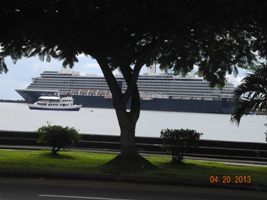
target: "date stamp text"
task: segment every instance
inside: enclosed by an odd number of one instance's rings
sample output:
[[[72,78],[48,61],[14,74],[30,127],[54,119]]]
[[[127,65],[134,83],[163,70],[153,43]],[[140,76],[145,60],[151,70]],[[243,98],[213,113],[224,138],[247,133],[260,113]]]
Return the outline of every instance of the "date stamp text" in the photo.
[[[252,183],[252,177],[250,176],[240,176],[242,175],[236,176],[231,176],[227,175],[223,176],[218,176],[214,175],[216,176],[210,176],[209,180],[211,184],[221,183],[222,184],[248,184]]]

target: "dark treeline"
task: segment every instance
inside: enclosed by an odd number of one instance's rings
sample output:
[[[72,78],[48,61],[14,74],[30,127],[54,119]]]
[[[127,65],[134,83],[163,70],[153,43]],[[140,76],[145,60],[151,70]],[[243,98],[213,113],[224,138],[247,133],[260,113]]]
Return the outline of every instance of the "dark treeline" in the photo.
[[[4,99],[0,99],[0,102],[4,102],[17,103],[26,103],[25,100],[14,100]]]

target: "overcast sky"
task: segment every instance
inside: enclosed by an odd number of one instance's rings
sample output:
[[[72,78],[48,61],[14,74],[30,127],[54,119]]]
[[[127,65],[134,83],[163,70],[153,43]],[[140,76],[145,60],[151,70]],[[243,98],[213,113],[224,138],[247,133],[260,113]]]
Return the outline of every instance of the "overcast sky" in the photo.
[[[22,98],[14,89],[24,89],[32,82],[32,78],[39,76],[42,72],[46,70],[53,71],[58,71],[62,69],[62,61],[52,60],[49,62],[44,62],[40,61],[38,57],[34,58],[25,58],[18,60],[16,64],[13,63],[11,59],[6,58],[6,62],[9,70],[7,74],[0,74],[0,99],[22,100]],[[81,55],[79,58],[79,62],[74,66],[73,70],[78,71],[82,74],[93,74],[102,75],[101,71],[96,61],[93,59]],[[231,77],[228,78],[229,82],[235,83],[235,85],[239,83],[241,79],[245,74],[241,72],[237,78]],[[146,69],[142,69],[142,73],[146,72]]]

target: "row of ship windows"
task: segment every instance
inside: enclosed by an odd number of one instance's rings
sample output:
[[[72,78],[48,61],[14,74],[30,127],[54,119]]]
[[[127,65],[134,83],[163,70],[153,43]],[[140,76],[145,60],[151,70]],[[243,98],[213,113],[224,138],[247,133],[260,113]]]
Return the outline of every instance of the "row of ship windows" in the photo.
[[[161,88],[163,89],[159,88],[153,88],[153,91],[171,92],[174,91],[176,92],[181,91],[190,91],[201,92],[218,93],[228,93],[232,94],[232,89],[231,91],[215,89],[203,88]],[[151,91],[151,88],[141,88],[140,86],[139,90],[142,91]],[[124,90],[126,89],[124,88],[123,88]]]
[[[161,87],[163,91],[170,90],[197,90],[204,91],[209,90],[207,91],[222,92],[228,92],[232,93],[233,90],[229,88],[226,88],[223,90],[215,88],[210,88],[209,86],[205,87],[200,86],[194,87],[182,87],[178,86],[176,87],[172,87],[160,86],[162,85],[156,86],[156,85],[151,87],[147,86],[139,86],[139,90],[149,90],[153,89],[154,90],[160,90]],[[99,89],[103,88],[107,88],[109,87],[105,84],[100,85],[98,84],[91,84],[90,87],[85,86],[87,85],[81,84],[74,84],[70,85],[59,85],[56,87],[67,88],[65,87],[74,88],[79,88],[83,89],[90,88],[99,88]],[[46,87],[50,85],[52,87],[56,84],[52,83],[38,84],[34,83],[36,84],[31,84],[32,87]],[[123,89],[126,89],[126,86],[123,86]]]
[[[188,88],[176,87],[177,88],[172,87],[174,88],[169,88],[155,87],[151,88],[143,87],[139,87],[139,90],[142,91],[151,91],[151,90],[167,92],[165,91],[189,91],[187,90],[196,91],[207,91],[215,93],[231,93],[232,95],[233,91],[234,90],[228,90],[230,89],[226,90],[215,89],[207,88],[196,88],[192,87]],[[123,88],[124,90],[127,88]]]
[[[96,79],[84,80],[83,81],[76,79],[70,81],[69,79],[48,79],[49,78],[45,79],[40,78],[38,79],[34,80],[38,82],[40,81],[45,83],[49,83],[53,82],[53,83],[72,84],[103,84],[107,85],[105,81],[106,80],[101,79],[101,80]],[[186,82],[182,81],[176,81],[172,82],[166,81],[138,81],[139,84],[146,85],[153,85],[151,86],[158,85],[170,86],[175,85],[191,85],[197,87],[201,87],[205,86],[209,87],[207,82],[203,82],[189,81]],[[233,88],[233,85],[227,83],[225,87],[230,86],[228,87]],[[126,82],[123,82],[123,86],[125,83]]]
[[[162,87],[139,87],[139,90],[142,91],[151,91],[152,88],[156,91],[164,91],[162,92],[177,90],[177,91],[182,90],[205,91],[214,92],[225,93],[229,92],[232,93],[232,90],[225,90],[215,89],[211,89],[208,87],[205,88],[201,87],[192,87],[194,88],[182,87],[170,88]],[[52,88],[69,88],[69,86],[68,85],[64,85],[55,87],[55,84],[50,83],[48,84],[32,84],[28,87],[35,87]],[[83,85],[72,85],[71,89],[72,88],[85,89],[95,88],[99,89],[105,88],[103,89],[108,89],[108,86],[106,85],[95,85],[95,87],[93,85],[89,88]],[[126,88],[127,87],[123,87],[124,91]]]
[[[197,92],[187,91],[189,92],[184,92],[170,93],[166,93],[163,95],[174,96],[185,95],[200,96],[218,96],[216,97],[220,96],[222,97],[225,96],[231,96],[233,95],[225,94],[221,94],[207,93],[203,93]]]
[[[53,81],[54,80],[62,80],[66,82],[71,82],[71,81],[75,82],[79,81],[80,82],[92,82],[90,81],[97,82],[105,82],[105,79],[102,77],[78,77],[72,76],[74,77],[66,76],[68,77],[60,76],[55,76],[55,74],[51,75],[53,76],[44,76],[35,78],[35,80],[44,80],[44,79]],[[197,84],[202,83],[206,84],[206,82],[201,79],[191,79],[193,80],[185,79],[177,79],[170,77],[172,78],[166,79],[162,79],[158,77],[157,77],[154,79],[152,81],[150,76],[149,79],[145,79],[141,77],[141,78],[137,81],[141,83],[141,82],[154,84],[156,82],[162,83],[166,82],[169,83],[171,82],[175,84],[177,83],[182,84],[188,84],[195,83]],[[116,79],[120,82],[124,82],[125,81],[121,78]]]
[[[87,85],[89,84],[74,83],[60,82],[52,81],[54,82],[48,81],[47,82],[45,81],[41,82],[35,82],[30,85],[72,85],[70,86],[77,85]],[[89,85],[100,85],[109,86],[105,83],[100,83],[102,84],[98,83],[92,83]]]
[[[203,91],[207,90],[219,92],[228,91],[232,92],[232,90],[225,90],[215,89],[211,89],[207,87],[203,88],[204,87],[198,88],[200,87],[167,87],[140,87],[139,85],[139,90],[152,90],[150,89],[157,90],[164,90],[162,91],[171,90],[199,90]],[[76,84],[72,85],[57,85],[57,87],[64,88],[92,88],[92,87],[101,89],[102,88],[108,88],[108,86],[106,85],[90,85],[90,87],[89,87],[85,85],[81,85]],[[31,84],[30,87],[53,87],[56,85],[54,84]],[[123,87],[124,90],[126,90],[126,87]]]
[[[200,85],[190,85],[190,87],[188,86],[179,86],[181,85],[171,86],[167,87],[167,84],[166,86],[158,85],[159,86],[155,85],[152,87],[142,86],[141,88],[139,85],[139,89],[144,90],[148,89],[148,90],[152,88],[162,88],[164,91],[169,90],[193,90],[204,91],[217,92],[221,93],[224,92],[229,93],[233,93],[233,88],[231,87],[224,87],[223,89],[217,88],[211,88],[210,86],[204,85],[206,86]]]
[[[155,87],[155,86],[159,87],[157,86],[162,87],[183,87],[187,88],[188,86],[193,87],[204,88],[202,87],[209,88],[211,87],[209,85],[205,83],[197,84],[196,83],[192,84],[174,84],[166,83],[168,84],[164,83],[166,84],[160,83],[154,83],[152,84],[142,84],[142,86],[150,87],[148,86]],[[231,85],[225,85],[224,89],[229,89],[233,90],[234,87]],[[123,86],[125,85],[124,83]],[[139,85],[141,85],[140,83]]]
[[[69,81],[71,80],[53,79],[36,79],[35,82],[49,83],[53,83],[70,84],[103,84],[107,85],[106,81],[100,80],[93,80],[87,81],[75,80]],[[163,82],[157,81],[138,81],[137,83],[140,85],[171,85],[169,86],[176,85],[188,85],[203,86],[207,86],[209,85],[205,82],[198,82],[200,83],[192,82],[173,82],[161,81]],[[123,82],[123,86],[124,85],[127,83]]]
[[[164,92],[166,89],[173,90],[188,90],[191,88],[187,87],[182,87],[178,85],[179,86],[172,86],[172,87],[168,85],[159,85],[157,84],[150,87],[146,85],[142,86],[139,85],[139,89],[141,90],[145,90],[148,89],[148,90],[152,88],[160,88],[164,89]],[[204,86],[196,85],[194,87],[192,86],[193,89],[202,90],[209,90],[224,91],[216,88],[212,89],[208,86]],[[55,82],[48,82],[46,83],[32,83],[31,86],[36,86],[36,87],[40,86],[44,87],[42,86],[52,85],[50,86],[57,85],[60,87],[58,84],[55,84]],[[99,84],[93,83],[95,84],[91,84],[90,87],[95,85],[96,86],[100,88],[103,87],[107,88],[108,87],[107,84]],[[70,86],[74,87],[89,88],[84,84],[73,84]],[[228,90],[232,92],[232,89],[226,88],[223,90],[226,91]],[[63,84],[61,87],[65,87],[69,85],[67,85]],[[124,90],[127,87],[123,85]],[[169,87],[166,87],[167,86]]]
[[[45,85],[41,85],[41,88],[45,89],[56,90],[62,90],[66,89],[64,90],[77,89],[89,89],[104,90],[108,90],[108,88],[106,87],[101,87],[103,88],[97,87],[89,87],[91,88],[85,87],[69,87],[63,86]],[[36,89],[36,85],[34,86],[29,86],[26,88],[31,89]]]
[[[166,90],[192,90],[190,89],[197,90],[207,90],[219,92],[223,92],[223,91],[232,93],[233,91],[232,89],[228,88],[226,88],[222,90],[222,89],[206,87],[180,87],[182,86],[172,87],[157,86],[151,87],[144,86],[140,87],[139,85],[139,89],[142,90],[151,90],[151,88],[156,89],[161,89],[165,91]],[[127,87],[123,87],[124,89]]]
[[[105,79],[102,77],[74,77],[76,76],[71,77],[67,76],[69,77],[56,76],[52,75],[54,76],[43,76],[35,78],[36,79],[40,80],[44,79],[48,79],[53,80],[53,79],[71,81],[94,81],[105,82]],[[138,79],[138,82],[144,82],[153,83],[157,81],[158,82],[181,82],[179,83],[189,82],[194,83],[199,82],[203,82],[202,79],[172,79],[174,78],[166,79],[162,79],[158,77],[151,79],[151,76],[149,79],[145,79],[141,77],[141,78]],[[122,82],[125,80],[122,78],[115,77],[118,79],[116,80]]]
[[[164,95],[169,96],[179,96],[184,95],[189,96],[208,97],[231,97],[231,95],[227,94],[229,95],[222,94],[218,95],[211,93],[196,92],[194,91],[189,91],[185,92],[172,92],[164,93]],[[60,92],[69,92],[69,90],[63,90]],[[46,88],[49,89],[56,89],[54,88]],[[162,93],[161,95],[163,95]]]
[[[204,89],[186,88],[180,88],[175,91],[174,90],[173,88],[166,89],[166,88],[163,90],[159,88],[154,88],[153,91],[170,94],[177,94],[186,92],[201,93],[217,93],[217,92],[221,94],[232,94],[232,92],[214,90],[206,89],[202,88]],[[93,89],[102,90],[100,89],[108,90],[108,87],[102,87],[102,88],[98,86],[97,87],[93,87],[93,86],[89,88],[88,87],[84,87],[78,86],[80,87],[73,87],[59,86],[55,87],[52,83],[50,87],[50,85],[40,85],[42,88],[49,89]],[[139,91],[151,91],[151,89],[149,88],[139,88]],[[33,86],[32,85],[28,87],[29,89]],[[35,87],[39,85],[35,85],[34,85]],[[124,90],[125,92],[125,89]]]
[[[56,85],[52,83],[48,83],[46,84],[31,84],[30,87],[53,87],[55,86],[59,88],[60,87],[70,88],[70,85]],[[71,88],[76,87],[88,88],[87,86],[83,85],[78,85],[74,84],[76,85],[71,85]],[[95,85],[95,87],[102,88],[108,88],[108,86],[106,85]],[[92,86],[94,86],[93,84]]]
[[[61,104],[55,103],[57,104],[49,103],[50,104],[46,103],[37,103],[38,105],[47,106],[61,106],[66,107],[64,106],[69,106],[69,104]]]
[[[179,87],[181,86],[174,87],[156,86],[150,86],[152,87],[146,86],[138,86],[140,91],[141,90],[161,89],[165,91],[166,90],[186,90],[190,89],[203,90],[209,90],[220,91],[224,91],[216,88],[212,89],[208,87]],[[103,88],[108,88],[108,86],[103,84],[104,85],[95,84],[91,84],[90,87],[86,86],[88,85],[78,84],[74,84],[70,85],[57,85],[57,87],[62,87],[77,88],[89,88],[94,87]],[[32,84],[29,86],[34,87],[43,87],[50,86],[54,86],[56,85],[52,83],[48,83],[46,84]],[[121,87],[124,89],[126,89],[126,86]],[[226,91],[227,91],[227,89],[223,90]],[[232,91],[231,89],[230,91]]]
[[[143,89],[148,88],[146,89],[153,88],[160,88],[167,89],[165,88],[174,89],[181,89],[179,88],[184,89],[182,88],[187,89],[188,89],[188,87],[174,86],[170,87],[166,85],[156,85],[150,86],[146,85],[142,86],[139,85],[139,88],[145,88]],[[60,84],[55,84],[54,82],[49,82],[45,83],[32,83],[31,86],[38,86],[36,87],[40,86],[51,85],[56,85],[60,86]],[[79,87],[86,87],[86,85],[84,84],[70,84],[72,85],[66,84],[68,85],[64,84],[61,84],[64,87],[71,86],[76,87],[74,86]],[[104,87],[108,87],[107,84],[98,84],[94,83],[94,84],[89,85],[91,86]],[[192,85],[192,88],[197,88],[204,89],[202,88],[211,89],[207,86],[208,87],[199,86],[195,86],[193,87]],[[125,88],[127,87],[123,85],[123,88]]]

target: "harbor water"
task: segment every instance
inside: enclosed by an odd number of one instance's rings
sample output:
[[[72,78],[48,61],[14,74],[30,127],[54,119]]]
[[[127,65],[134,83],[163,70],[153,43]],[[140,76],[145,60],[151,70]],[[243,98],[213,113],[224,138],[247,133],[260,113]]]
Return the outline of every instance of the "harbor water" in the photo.
[[[250,115],[243,117],[239,126],[230,122],[230,115],[224,114],[212,114],[194,113],[172,112],[146,111],[142,111],[136,129],[136,136],[155,137],[159,137],[162,129],[170,128],[171,129],[178,129],[182,128],[187,129],[193,129],[202,133],[201,139],[228,141],[232,141],[255,142],[266,143],[265,137],[266,128],[264,125],[266,123],[266,116]],[[79,112],[73,111],[50,111],[30,110],[27,104],[21,103],[0,103],[0,109],[1,113],[0,118],[0,130],[25,131],[35,131],[40,127],[47,124],[48,122],[54,125],[68,126],[76,128],[80,133],[87,134],[114,135],[120,135],[120,130],[114,109],[82,108]]]

